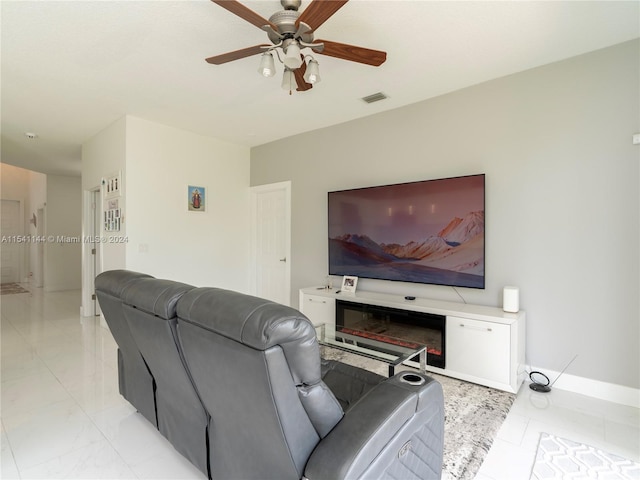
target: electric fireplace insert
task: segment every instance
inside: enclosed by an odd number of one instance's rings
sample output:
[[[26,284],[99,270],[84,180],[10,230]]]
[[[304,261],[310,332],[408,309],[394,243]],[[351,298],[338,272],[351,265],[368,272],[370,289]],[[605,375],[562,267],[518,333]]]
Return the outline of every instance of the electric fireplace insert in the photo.
[[[390,343],[399,341],[406,342],[406,347],[416,344],[427,346],[427,364],[439,368],[445,369],[445,316],[433,314],[351,302],[340,300],[336,300],[336,333],[340,332]],[[412,361],[419,362],[417,355]]]

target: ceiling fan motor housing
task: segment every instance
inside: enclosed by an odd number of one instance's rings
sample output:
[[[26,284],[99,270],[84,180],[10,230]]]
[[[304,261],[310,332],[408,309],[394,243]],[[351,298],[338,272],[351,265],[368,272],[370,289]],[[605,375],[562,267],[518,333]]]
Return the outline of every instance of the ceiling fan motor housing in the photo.
[[[285,10],[293,10],[297,11],[301,5],[301,0],[281,0],[281,2],[280,2],[282,6]]]
[[[270,22],[277,26],[278,33],[286,38],[290,38],[293,39],[298,30],[298,26],[296,26],[296,22],[301,13],[296,10],[284,10],[274,13],[269,19]],[[279,44],[282,38],[270,29],[267,32],[269,39],[274,45]],[[312,43],[314,38],[313,33],[310,32],[306,33],[302,33],[299,37],[299,39],[306,43]]]

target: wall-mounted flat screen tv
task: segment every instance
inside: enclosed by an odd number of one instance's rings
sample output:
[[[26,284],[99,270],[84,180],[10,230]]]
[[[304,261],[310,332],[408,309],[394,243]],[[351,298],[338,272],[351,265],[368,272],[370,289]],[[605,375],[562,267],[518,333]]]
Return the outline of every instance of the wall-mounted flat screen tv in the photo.
[[[476,288],[485,287],[485,174],[328,192],[329,248],[329,275],[351,275],[363,278]]]

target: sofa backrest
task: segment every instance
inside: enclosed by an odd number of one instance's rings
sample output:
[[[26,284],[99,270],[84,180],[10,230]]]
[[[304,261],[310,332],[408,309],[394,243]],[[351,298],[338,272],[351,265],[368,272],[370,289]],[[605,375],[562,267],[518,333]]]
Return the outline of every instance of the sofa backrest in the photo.
[[[200,400],[184,362],[183,356],[178,343],[176,331],[176,306],[180,298],[195,287],[189,285],[168,280],[149,278],[135,282],[125,289],[122,297],[124,313],[134,339],[156,383],[156,410],[158,430],[173,444],[175,448],[201,470],[204,474],[208,475],[207,431],[208,427],[208,415]]]
[[[304,466],[315,445],[342,419],[343,412],[338,402],[321,379],[319,349],[314,328],[306,317],[294,309],[262,299],[215,288],[197,288],[184,294],[178,304],[178,334],[188,367],[205,407],[211,416],[210,429],[211,474],[213,478],[298,479],[302,477]]]
[[[95,280],[95,290],[98,301],[106,322],[118,346],[119,391],[148,421],[157,426],[155,409],[154,388],[154,381],[143,360],[138,347],[131,333],[122,308],[122,293],[128,287],[143,279],[154,278],[149,275],[125,270],[114,270],[100,273]]]

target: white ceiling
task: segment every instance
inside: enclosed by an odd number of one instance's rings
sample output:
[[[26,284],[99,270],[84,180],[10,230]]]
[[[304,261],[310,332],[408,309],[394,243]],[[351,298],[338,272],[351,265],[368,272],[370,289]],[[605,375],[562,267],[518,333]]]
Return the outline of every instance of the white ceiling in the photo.
[[[317,38],[388,51],[387,62],[378,68],[318,55],[322,80],[311,91],[289,94],[280,88],[281,73],[267,80],[258,74],[259,55],[218,66],[204,62],[206,57],[267,42],[266,33],[209,1],[1,1],[1,161],[45,173],[79,175],[82,143],[124,115],[131,115],[246,146],[254,146],[424,100],[471,85],[640,37],[640,1],[501,1],[351,0],[316,31]],[[281,7],[278,0],[244,1],[245,5],[266,18]],[[360,97],[383,91],[389,99],[368,105]],[[26,139],[25,131],[39,134],[36,140]]]

